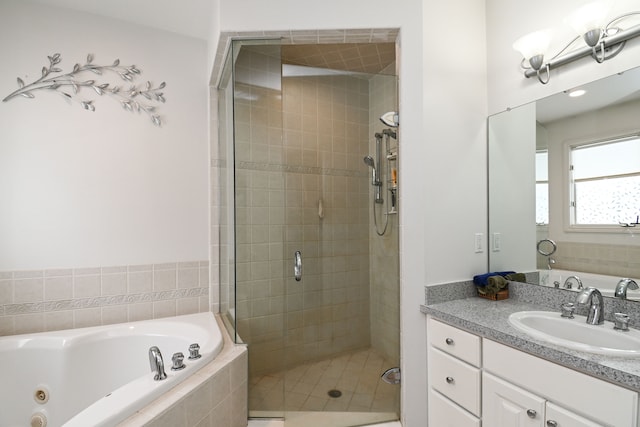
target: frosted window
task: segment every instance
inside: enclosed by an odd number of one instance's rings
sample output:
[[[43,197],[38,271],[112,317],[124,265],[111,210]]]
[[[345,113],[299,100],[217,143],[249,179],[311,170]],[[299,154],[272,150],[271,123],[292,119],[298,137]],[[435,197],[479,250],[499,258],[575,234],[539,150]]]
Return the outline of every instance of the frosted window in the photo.
[[[536,172],[536,224],[540,225],[549,224],[549,208],[548,185],[548,151],[538,151],[536,154],[535,168]]]
[[[597,225],[603,225],[636,222],[640,212],[640,137],[631,137],[604,143],[586,145],[573,148],[571,154],[572,164],[574,220],[574,224]]]

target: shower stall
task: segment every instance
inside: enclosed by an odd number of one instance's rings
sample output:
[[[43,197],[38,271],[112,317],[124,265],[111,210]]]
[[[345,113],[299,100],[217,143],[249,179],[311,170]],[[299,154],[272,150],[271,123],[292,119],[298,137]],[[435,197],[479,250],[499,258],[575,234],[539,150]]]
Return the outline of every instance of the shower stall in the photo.
[[[384,113],[397,110],[397,79],[394,43],[281,45],[278,40],[233,40],[228,51],[217,93],[219,132],[216,196],[219,207],[220,307],[236,341],[249,345],[249,416],[253,418],[283,418],[287,426],[329,425],[346,427],[399,419],[399,279],[398,216],[389,210],[391,197],[396,201],[399,136],[386,144],[385,152],[376,158],[375,174],[386,202],[377,204],[367,165],[361,160],[375,149],[375,134],[391,128],[379,120]],[[375,218],[387,222],[386,233],[376,233]],[[384,155],[388,166],[390,155],[395,155],[392,166],[380,167]]]

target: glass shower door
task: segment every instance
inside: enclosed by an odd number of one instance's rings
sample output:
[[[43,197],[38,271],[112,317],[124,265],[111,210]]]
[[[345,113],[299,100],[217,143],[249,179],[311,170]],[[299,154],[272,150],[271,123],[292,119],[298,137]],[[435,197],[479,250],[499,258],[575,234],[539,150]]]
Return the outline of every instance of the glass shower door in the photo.
[[[397,109],[396,76],[320,72],[315,68],[285,65],[287,56],[277,41],[242,41],[234,41],[229,53],[229,87],[225,101],[219,102],[220,129],[225,125],[233,131],[229,151],[220,159],[227,159],[226,185],[229,218],[221,218],[221,238],[228,238],[226,253],[230,261],[221,275],[221,307],[224,311],[225,288],[237,340],[249,346],[249,417],[284,418],[287,427],[319,425],[335,427],[365,425],[399,418],[399,386],[382,383],[380,376],[386,370],[399,365],[397,214],[390,217],[387,234],[380,238],[372,228],[370,172],[361,159],[370,152],[374,133],[381,131],[380,113]],[[294,277],[294,255],[300,251],[302,265],[300,281]]]
[[[285,275],[292,272],[293,253],[285,255],[284,173],[282,167],[283,152],[282,141],[282,109],[280,47],[277,41],[234,41],[231,48],[233,71],[234,180],[235,184],[235,319],[237,335],[249,348],[249,416],[253,418],[284,417],[284,341]]]

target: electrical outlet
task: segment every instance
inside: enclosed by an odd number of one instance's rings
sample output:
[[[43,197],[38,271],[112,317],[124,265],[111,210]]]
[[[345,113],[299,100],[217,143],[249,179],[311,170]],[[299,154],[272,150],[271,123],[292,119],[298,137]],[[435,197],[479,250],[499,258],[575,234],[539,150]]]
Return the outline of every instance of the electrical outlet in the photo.
[[[476,253],[480,253],[483,252],[483,233],[475,233],[475,245],[474,243],[475,251]]]
[[[493,233],[493,240],[492,238],[493,243],[493,247],[492,248],[493,252],[499,252],[501,249],[501,233],[496,233]]]

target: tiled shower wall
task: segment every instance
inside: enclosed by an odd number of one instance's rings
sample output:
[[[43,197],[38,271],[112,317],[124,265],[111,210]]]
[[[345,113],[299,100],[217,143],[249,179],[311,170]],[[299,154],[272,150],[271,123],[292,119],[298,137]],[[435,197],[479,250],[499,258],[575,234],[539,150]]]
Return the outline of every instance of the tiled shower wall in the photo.
[[[368,81],[345,76],[315,77],[285,77],[279,92],[279,56],[271,64],[269,56],[245,51],[238,58],[236,69],[239,76],[251,76],[253,71],[270,69],[272,77],[237,85],[236,113],[237,281],[237,313],[249,313],[237,324],[240,336],[251,343],[250,366],[253,373],[278,371],[286,363],[290,365],[369,345],[368,175],[362,159],[367,150],[368,118]],[[293,278],[293,254],[300,249],[303,259],[303,280],[297,283]]]
[[[383,163],[382,173],[384,205],[375,204],[378,228],[381,232],[388,219],[387,230],[382,237],[376,233],[372,210],[374,191],[370,185],[368,205],[370,228],[369,232],[371,292],[371,342],[373,348],[390,360],[399,361],[400,357],[399,272],[399,241],[398,214],[385,216],[390,209],[390,193],[388,189],[391,184],[390,168],[399,168],[402,157],[398,150],[400,146],[397,139],[390,138],[387,144],[384,138],[382,154],[385,158],[387,149],[397,154],[397,160]],[[383,113],[398,110],[396,64],[392,63],[379,74],[369,80],[369,153],[375,156],[375,133],[387,128],[379,119]],[[403,207],[396,201],[398,212]],[[402,183],[398,182],[396,187],[400,190]]]
[[[0,272],[0,336],[94,326],[187,314],[210,310],[209,293],[209,261],[204,261],[71,269],[60,269]]]

